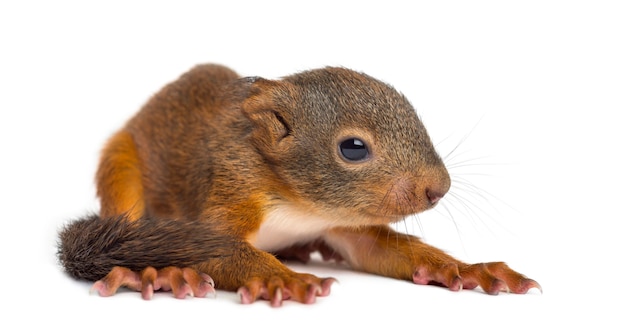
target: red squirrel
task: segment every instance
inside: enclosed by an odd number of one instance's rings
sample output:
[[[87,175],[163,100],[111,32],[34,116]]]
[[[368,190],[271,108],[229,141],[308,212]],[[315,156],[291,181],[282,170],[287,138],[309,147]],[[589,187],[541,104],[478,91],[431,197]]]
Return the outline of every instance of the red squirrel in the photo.
[[[57,256],[65,270],[75,278],[96,281],[91,289],[103,296],[113,295],[121,286],[140,291],[146,300],[157,290],[171,290],[175,297],[203,296],[218,289],[238,292],[243,304],[263,299],[278,307],[287,299],[313,304],[317,297],[328,295],[335,279],[294,272],[280,261],[279,257],[308,260],[310,253],[319,251],[326,260],[333,258],[347,263],[352,269],[422,284],[436,284],[454,291],[477,288],[494,295],[500,292],[526,293],[531,288],[541,289],[538,283],[515,271],[502,262],[467,264],[411,235],[395,231],[388,225],[435,206],[450,188],[450,176],[410,102],[393,87],[363,73],[344,68],[328,67],[301,72],[276,80],[253,77],[241,78],[236,72],[219,64],[198,65],[154,95],[130,121],[108,141],[102,152],[96,176],[97,190],[101,209],[99,215],[72,221],[61,230]]]

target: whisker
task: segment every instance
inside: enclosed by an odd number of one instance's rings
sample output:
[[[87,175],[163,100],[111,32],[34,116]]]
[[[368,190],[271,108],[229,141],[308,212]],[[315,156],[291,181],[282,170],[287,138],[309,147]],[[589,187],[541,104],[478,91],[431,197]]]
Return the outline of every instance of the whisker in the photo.
[[[400,232],[400,234],[404,236],[409,243],[410,243],[413,237],[409,234],[406,218],[402,220],[402,222],[404,225],[405,230],[404,232]],[[410,251],[410,255],[412,260],[415,260],[416,258],[415,251],[414,253],[413,245],[409,245]],[[399,235],[396,235],[397,241],[399,241]]]
[[[451,188],[440,204],[441,209],[434,209],[440,214],[449,219],[453,224],[464,250],[466,250],[466,246],[463,242],[463,235],[464,223],[469,224],[471,228],[479,232],[486,229],[488,233],[496,236],[502,233],[502,229],[507,234],[512,234],[511,230],[504,226],[501,218],[496,216],[504,215],[501,210],[504,207],[516,211],[513,207],[493,193],[478,185],[472,178],[476,177],[495,176],[488,171],[476,169],[480,167],[491,169],[515,164],[494,162],[493,155],[483,155],[476,157],[471,157],[471,152],[463,149],[468,140],[477,130],[484,117],[484,114],[476,123],[446,154],[442,156],[452,180]],[[463,218],[459,219],[459,213]]]
[[[479,166],[502,166],[511,165],[513,164],[503,163],[488,163],[484,162],[476,163],[468,163],[471,161],[478,161],[478,160],[487,158],[489,157],[480,157],[473,159],[469,159],[465,161],[456,162],[452,163],[446,163],[446,167],[448,170],[453,169],[455,169],[461,167],[466,168],[464,167]]]
[[[452,214],[451,210],[448,207],[445,203],[446,202],[441,202],[441,206],[447,211],[449,218],[452,222],[456,230],[458,239],[461,244],[463,251],[466,256],[468,255],[465,246],[463,239],[461,235],[461,230]],[[440,211],[439,213],[443,215]]]
[[[380,237],[380,232],[382,228],[378,228],[378,231],[375,237],[375,241],[376,240]],[[372,255],[372,249],[373,249],[375,245],[370,245],[370,249],[369,250],[368,255]]]
[[[476,209],[483,214],[487,214],[485,210],[480,206],[473,202],[469,200],[463,200],[458,194],[454,193],[449,193],[451,200],[448,201],[448,203],[454,206],[457,210],[463,212],[464,216],[465,215],[469,217],[467,219],[476,231],[479,228],[476,221],[479,221],[482,226],[487,229],[490,233],[495,234],[495,233],[480,217],[480,215],[473,209]],[[453,205],[456,201],[462,208],[462,209]]]
[[[456,151],[469,137],[475,130],[484,117],[484,114],[476,123],[472,128],[446,156],[444,156],[443,160],[446,161],[447,161],[450,156],[451,155],[456,152]]]
[[[378,205],[376,213],[378,214],[382,214],[384,217],[387,212],[387,211],[383,209],[385,204],[385,202],[387,202],[389,196],[392,192],[395,185],[396,184],[392,184],[390,188],[388,189]]]
[[[515,211],[518,210],[497,196],[477,186],[466,179],[462,177],[458,177],[454,178],[457,179],[457,183],[465,187],[466,190],[469,190],[482,198],[488,202],[489,198],[493,199]]]
[[[399,195],[397,191],[395,191],[396,200],[398,200],[395,202],[401,202],[399,196]],[[396,238],[396,249],[399,250],[399,239],[397,235]],[[390,234],[390,232],[388,232],[388,237]],[[406,196],[406,195],[407,194],[403,195]]]
[[[426,233],[424,228],[419,214],[417,214],[416,216],[415,214],[415,218],[417,222],[417,223],[420,233],[420,237],[426,238]]]

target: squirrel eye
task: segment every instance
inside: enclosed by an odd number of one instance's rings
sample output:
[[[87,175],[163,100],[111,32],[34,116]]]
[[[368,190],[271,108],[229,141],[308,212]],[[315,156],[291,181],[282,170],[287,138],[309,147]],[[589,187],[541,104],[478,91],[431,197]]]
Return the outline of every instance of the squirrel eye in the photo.
[[[361,140],[357,138],[350,138],[342,141],[339,145],[339,150],[342,156],[347,160],[352,162],[356,162],[361,161],[367,158],[369,154],[369,150],[366,144]]]

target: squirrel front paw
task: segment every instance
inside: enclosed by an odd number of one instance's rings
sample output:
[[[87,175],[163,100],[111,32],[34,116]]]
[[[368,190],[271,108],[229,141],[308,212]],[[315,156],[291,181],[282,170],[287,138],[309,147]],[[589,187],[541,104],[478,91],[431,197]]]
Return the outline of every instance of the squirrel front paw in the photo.
[[[124,267],[115,266],[103,279],[95,282],[90,291],[91,292],[98,292],[100,296],[104,297],[114,295],[120,287],[124,287],[141,292],[142,298],[148,300],[152,298],[154,291],[171,291],[176,298],[182,299],[188,296],[197,297],[204,297],[208,294],[215,295],[214,283],[210,276],[198,272],[190,268],[167,267],[158,270],[152,267],[148,267],[139,272],[136,272]]]
[[[237,292],[243,304],[248,304],[252,303],[258,299],[269,300],[272,307],[277,307],[281,306],[283,301],[290,299],[306,304],[314,303],[319,296],[326,296],[330,294],[330,287],[336,280],[333,278],[319,278],[310,274],[294,273],[289,275],[273,276],[267,278],[255,277],[247,281],[245,285],[239,288]]]
[[[491,263],[461,264],[452,263],[437,267],[418,267],[413,274],[413,282],[417,284],[432,284],[441,285],[447,287],[453,291],[459,291],[463,289],[473,289],[479,286],[484,291],[488,294],[496,295],[500,292],[510,292],[520,294],[527,293],[531,288],[536,288],[542,291],[541,286],[535,281],[526,277],[510,268],[503,262],[489,262]]]

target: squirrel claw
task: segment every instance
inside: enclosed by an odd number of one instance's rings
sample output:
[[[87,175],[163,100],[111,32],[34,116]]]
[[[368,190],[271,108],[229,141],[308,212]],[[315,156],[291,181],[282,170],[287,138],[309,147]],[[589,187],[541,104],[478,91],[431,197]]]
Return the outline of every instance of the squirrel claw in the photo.
[[[89,294],[93,294],[93,293],[97,292],[99,296],[103,297],[107,297],[112,295],[116,292],[115,291],[111,292],[107,287],[106,283],[104,281],[100,280],[95,282],[92,286],[89,291]]]
[[[240,287],[237,291],[237,295],[238,295],[242,304],[249,304],[253,303],[255,299],[253,299],[251,295],[249,290],[245,287]]]
[[[541,294],[543,294],[543,290],[540,284],[534,280],[530,279],[524,279],[521,284],[517,287],[517,292],[515,293],[526,293],[531,289],[535,288],[538,289]]]
[[[105,277],[95,282],[91,288],[89,293],[98,292],[100,296],[105,297],[114,295],[120,287],[125,287],[135,291],[140,291],[143,299],[150,300],[153,296],[155,291],[172,291],[173,296],[179,299],[183,299],[188,296],[195,297],[204,297],[210,294],[215,297],[216,293],[213,279],[206,274],[202,274],[190,268],[167,267],[159,270],[149,266],[140,272],[135,272],[127,268],[121,267],[114,267]]]
[[[417,284],[432,284],[447,287],[452,291],[460,291],[463,289],[471,290],[479,286],[486,293],[490,295],[497,295],[501,292],[520,294],[526,294],[531,288],[536,288],[542,293],[542,288],[537,282],[522,275],[509,268],[504,262],[492,262],[490,263],[466,264],[449,264],[438,267],[420,267],[414,271],[412,278],[413,282]]]
[[[276,276],[273,276],[266,280],[258,278],[254,278],[236,291],[242,304],[250,304],[259,299],[268,300],[272,307],[281,307],[284,300],[294,300],[304,304],[310,304],[315,303],[317,297],[326,296],[330,294],[330,286],[337,281],[333,278],[328,278],[320,279],[311,275],[301,274],[296,274],[295,278],[288,276],[284,278]]]

